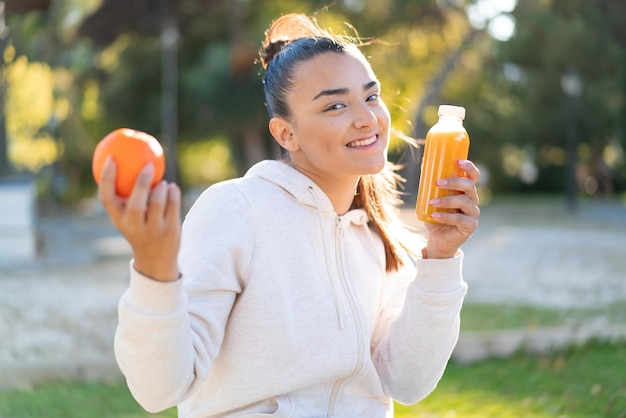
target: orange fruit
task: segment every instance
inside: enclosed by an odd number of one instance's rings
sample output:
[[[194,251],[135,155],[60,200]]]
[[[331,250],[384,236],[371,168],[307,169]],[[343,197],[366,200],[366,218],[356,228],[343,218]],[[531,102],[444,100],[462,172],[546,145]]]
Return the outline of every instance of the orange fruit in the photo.
[[[162,180],[165,170],[165,158],[163,149],[157,139],[151,135],[141,131],[127,128],[120,128],[106,135],[97,145],[94,151],[92,162],[92,172],[96,183],[100,184],[102,168],[108,156],[112,156],[116,163],[117,173],[115,185],[117,195],[127,198],[131,193],[140,172],[147,163],[153,162],[155,168],[152,183],[152,188]]]

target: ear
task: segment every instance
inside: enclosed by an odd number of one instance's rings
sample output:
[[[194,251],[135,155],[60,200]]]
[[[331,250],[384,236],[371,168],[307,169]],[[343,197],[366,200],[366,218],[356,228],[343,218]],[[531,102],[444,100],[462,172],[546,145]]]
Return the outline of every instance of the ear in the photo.
[[[278,117],[273,117],[269,122],[269,128],[270,132],[279,145],[289,151],[296,151],[299,147],[298,143],[294,135],[293,135],[291,126],[289,122],[282,118]]]

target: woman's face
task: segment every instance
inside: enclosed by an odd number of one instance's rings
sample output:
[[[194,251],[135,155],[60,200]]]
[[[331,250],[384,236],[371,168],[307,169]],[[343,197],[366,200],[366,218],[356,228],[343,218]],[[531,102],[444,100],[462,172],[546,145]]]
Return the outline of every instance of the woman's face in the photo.
[[[380,85],[370,66],[361,54],[327,52],[301,64],[295,68],[293,89],[288,93],[287,102],[292,115],[288,123],[290,139],[289,149],[292,164],[313,179],[328,179],[335,180],[342,177],[353,181],[361,175],[379,173],[386,163],[389,137],[390,116],[386,106],[380,97]]]

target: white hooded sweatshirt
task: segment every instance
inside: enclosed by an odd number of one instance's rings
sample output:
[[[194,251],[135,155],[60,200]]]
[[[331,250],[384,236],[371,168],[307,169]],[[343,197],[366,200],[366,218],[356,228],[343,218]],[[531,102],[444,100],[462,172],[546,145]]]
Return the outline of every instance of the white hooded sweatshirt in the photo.
[[[281,161],[265,161],[253,166],[245,176],[209,187],[190,210],[183,225],[179,262],[182,279],[170,283],[151,280],[131,268],[130,286],[119,302],[119,323],[115,340],[116,358],[134,397],[146,410],[155,412],[177,405],[180,418],[233,417],[392,417],[394,400],[406,404],[415,403],[431,393],[441,377],[459,334],[459,314],[467,286],[461,277],[461,253],[453,259],[408,261],[399,272],[386,273],[383,241],[369,228],[364,210],[354,210],[338,217],[326,195],[312,180]]]

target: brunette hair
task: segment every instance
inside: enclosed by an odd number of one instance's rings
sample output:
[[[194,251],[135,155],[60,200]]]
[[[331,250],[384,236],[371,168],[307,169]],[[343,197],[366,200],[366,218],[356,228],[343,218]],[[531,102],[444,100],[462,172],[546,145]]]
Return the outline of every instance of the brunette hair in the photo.
[[[351,45],[348,36],[337,36],[320,28],[314,19],[301,14],[286,14],[275,20],[266,32],[260,53],[260,59],[265,72],[263,81],[266,104],[270,118],[276,116],[287,119],[291,116],[286,101],[286,95],[293,85],[293,73],[297,64],[327,52],[342,53]]]
[[[294,83],[294,71],[297,65],[325,53],[361,53],[357,47],[367,44],[358,38],[345,35],[337,35],[322,29],[314,18],[301,14],[286,14],[274,21],[266,32],[259,55],[261,64],[265,71],[263,79],[265,99],[270,118],[277,116],[289,120],[291,114],[286,98]],[[400,223],[398,209],[401,202],[399,196],[398,183],[404,180],[396,173],[397,166],[388,162],[380,173],[360,176],[352,208],[363,208],[370,218],[370,226],[381,235],[385,250],[387,271],[397,270],[402,263],[402,253],[412,253],[409,247],[401,242],[393,229]],[[288,153],[281,148],[281,159],[288,159]]]

